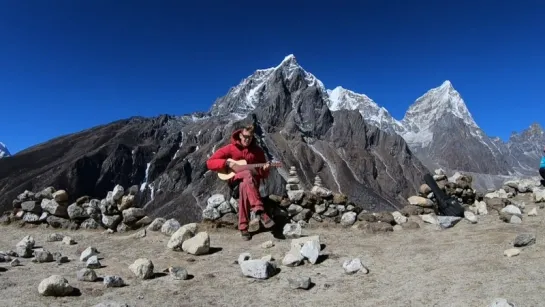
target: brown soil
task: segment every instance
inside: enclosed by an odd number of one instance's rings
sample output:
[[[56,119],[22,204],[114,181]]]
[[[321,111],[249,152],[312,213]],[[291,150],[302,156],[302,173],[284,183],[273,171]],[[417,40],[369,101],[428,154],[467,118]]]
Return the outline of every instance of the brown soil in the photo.
[[[134,238],[129,233],[105,234],[101,231],[60,231],[41,227],[33,228],[12,225],[1,227],[0,250],[15,249],[15,244],[26,235],[33,235],[37,245],[53,252],[57,251],[69,257],[71,262],[60,265],[53,263],[33,263],[28,259],[21,259],[22,266],[12,267],[7,263],[0,263],[0,306],[92,306],[98,303],[110,301],[124,302],[132,306],[465,306],[487,306],[497,297],[503,297],[519,306],[537,306],[542,304],[542,294],[545,289],[544,215],[538,208],[538,217],[524,216],[522,226],[500,222],[496,213],[479,218],[478,224],[469,224],[465,219],[449,230],[438,230],[435,226],[421,223],[422,228],[379,234],[363,234],[361,230],[335,227],[307,229],[305,234],[319,234],[326,248],[321,252],[328,255],[327,259],[316,265],[307,264],[292,268],[280,265],[282,258],[289,249],[290,240],[276,240],[268,232],[257,235],[250,241],[242,241],[236,231],[223,229],[209,230],[212,246],[217,249],[211,254],[198,257],[166,249],[169,237],[160,233],[148,231],[145,238]],[[99,276],[114,275],[122,276],[129,286],[119,288],[105,288],[101,282],[78,282],[75,274],[82,264],[79,260],[80,252],[88,246],[95,246],[101,253],[103,268],[95,270]],[[281,272],[264,282],[242,276],[240,269],[234,262],[242,252],[250,252],[254,258],[270,254],[278,261]],[[152,259],[158,274],[170,266],[184,266],[194,278],[179,282],[163,272],[151,280],[138,281],[127,267],[139,257]],[[38,283],[53,274],[63,275],[73,287],[80,289],[81,295],[61,298],[45,297],[38,294]],[[503,255],[504,250],[512,247],[516,235],[525,232],[536,233],[537,243],[523,249],[519,256],[508,258]],[[370,274],[345,275],[342,266],[343,260],[360,256]],[[292,290],[285,278],[298,275],[309,276],[315,285],[309,290]],[[46,235],[54,232],[60,232],[74,238],[78,244],[69,246],[59,242],[45,242]],[[265,250],[259,245],[266,240],[273,240],[276,246]],[[533,208],[532,204],[526,207],[526,212]]]

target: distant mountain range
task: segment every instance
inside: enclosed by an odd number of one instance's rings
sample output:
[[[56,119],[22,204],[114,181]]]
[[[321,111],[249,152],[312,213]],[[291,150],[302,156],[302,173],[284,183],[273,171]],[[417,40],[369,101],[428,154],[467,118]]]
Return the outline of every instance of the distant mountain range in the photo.
[[[416,155],[429,169],[440,168],[453,172],[460,171],[471,173],[476,181],[476,186],[482,189],[499,187],[505,180],[523,176],[536,176],[542,151],[545,144],[545,136],[543,128],[537,123],[531,124],[529,128],[519,133],[513,132],[508,142],[503,142],[499,137],[489,137],[476,123],[458,91],[456,91],[451,82],[447,80],[438,87],[430,90],[416,100],[408,109],[402,120],[394,119],[385,108],[381,107],[366,95],[357,93],[338,87],[330,92],[330,108],[335,110],[344,109],[358,110],[367,122],[389,133],[396,133],[402,136]]]
[[[205,160],[216,150],[227,143],[233,130],[251,121],[258,126],[258,140],[270,159],[282,161],[286,167],[295,166],[304,187],[311,188],[317,175],[332,191],[346,194],[360,206],[371,211],[397,209],[407,204],[406,198],[416,193],[424,174],[439,166],[450,172],[457,170],[473,173],[477,182],[484,187],[499,184],[511,176],[535,175],[541,147],[545,142],[542,127],[534,123],[528,130],[512,135],[508,143],[487,136],[474,121],[461,96],[448,81],[424,94],[410,107],[402,120],[397,120],[370,98],[340,87],[328,90],[320,80],[300,66],[294,55],[289,55],[277,66],[257,70],[227,91],[226,95],[216,100],[208,111],[178,116],[163,115],[155,118],[134,117],[63,136],[24,150],[9,158],[0,160],[0,209],[9,209],[14,198],[26,189],[37,191],[49,185],[66,189],[71,197],[86,195],[101,198],[118,183],[124,186],[138,185],[143,193],[136,201],[152,215],[177,218],[182,222],[199,220],[207,198],[214,193],[227,191],[227,185],[206,169]],[[264,184],[262,193],[283,193],[287,178],[287,169],[279,168]]]

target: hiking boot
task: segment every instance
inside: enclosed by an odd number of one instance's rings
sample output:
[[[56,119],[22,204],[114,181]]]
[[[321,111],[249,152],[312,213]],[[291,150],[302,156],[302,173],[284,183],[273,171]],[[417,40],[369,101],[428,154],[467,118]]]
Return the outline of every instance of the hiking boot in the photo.
[[[247,241],[251,240],[252,237],[250,233],[246,230],[242,230],[241,233],[242,240]]]
[[[251,212],[250,217],[250,221],[248,224],[248,231],[251,232],[255,232],[259,231],[260,225],[260,220],[258,216],[256,216],[254,212]]]
[[[264,227],[268,229],[274,226],[275,225],[274,221],[270,218],[268,214],[264,212],[263,211],[260,215],[260,218],[262,223]]]

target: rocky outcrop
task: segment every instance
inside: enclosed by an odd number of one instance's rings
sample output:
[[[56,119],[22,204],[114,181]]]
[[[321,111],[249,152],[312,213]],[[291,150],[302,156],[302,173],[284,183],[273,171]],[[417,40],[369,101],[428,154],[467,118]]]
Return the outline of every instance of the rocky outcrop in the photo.
[[[97,199],[86,196],[80,196],[72,203],[68,202],[72,197],[64,190],[57,190],[52,186],[38,192],[25,191],[17,196],[12,202],[14,210],[2,217],[4,223],[20,221],[24,224],[47,224],[54,228],[72,229],[73,230],[81,228],[88,229],[107,229],[120,232],[137,229],[150,224],[152,221],[142,208],[134,207],[134,200],[139,191],[137,186],[133,186],[126,190],[120,185],[116,185],[113,190],[108,192],[103,199]]]

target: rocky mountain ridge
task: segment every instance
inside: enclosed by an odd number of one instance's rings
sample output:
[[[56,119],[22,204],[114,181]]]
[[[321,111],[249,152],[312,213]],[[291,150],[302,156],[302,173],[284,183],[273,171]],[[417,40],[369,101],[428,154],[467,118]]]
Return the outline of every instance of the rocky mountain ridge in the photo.
[[[287,167],[278,169],[263,183],[262,194],[284,195],[288,176],[287,168],[295,165],[303,188],[312,187],[315,176],[320,176],[324,185],[334,192],[346,195],[358,206],[369,211],[398,209],[407,204],[407,196],[415,192],[426,169],[413,155],[401,136],[389,134],[367,123],[358,111],[344,110],[331,111],[328,106],[329,97],[323,83],[302,68],[293,56],[288,56],[276,67],[258,70],[228,91],[225,96],[215,101],[209,112],[174,116],[165,115],[154,118],[133,117],[57,138],[22,151],[4,163],[0,160],[0,209],[10,209],[12,199],[26,190],[37,192],[51,185],[65,190],[70,197],[88,196],[102,200],[115,185],[128,186],[138,185],[140,192],[134,201],[136,207],[142,207],[148,215],[175,218],[185,223],[200,220],[208,198],[215,193],[228,193],[227,185],[206,169],[205,161],[214,151],[228,142],[232,131],[251,121],[257,125],[257,139],[270,159],[281,161]]]
[[[344,89],[329,91],[332,107],[359,110],[365,120],[387,132],[401,135],[418,158],[430,169],[443,168],[451,174],[457,171],[467,172],[474,177],[476,188],[482,190],[500,187],[505,180],[537,176],[537,168],[545,140],[544,130],[538,123],[534,123],[527,129],[519,133],[514,132],[506,143],[497,137],[490,137],[480,128],[473,118],[462,97],[450,81],[446,80],[439,86],[428,91],[417,99],[408,109],[403,119],[397,120],[385,109],[365,95]]]

